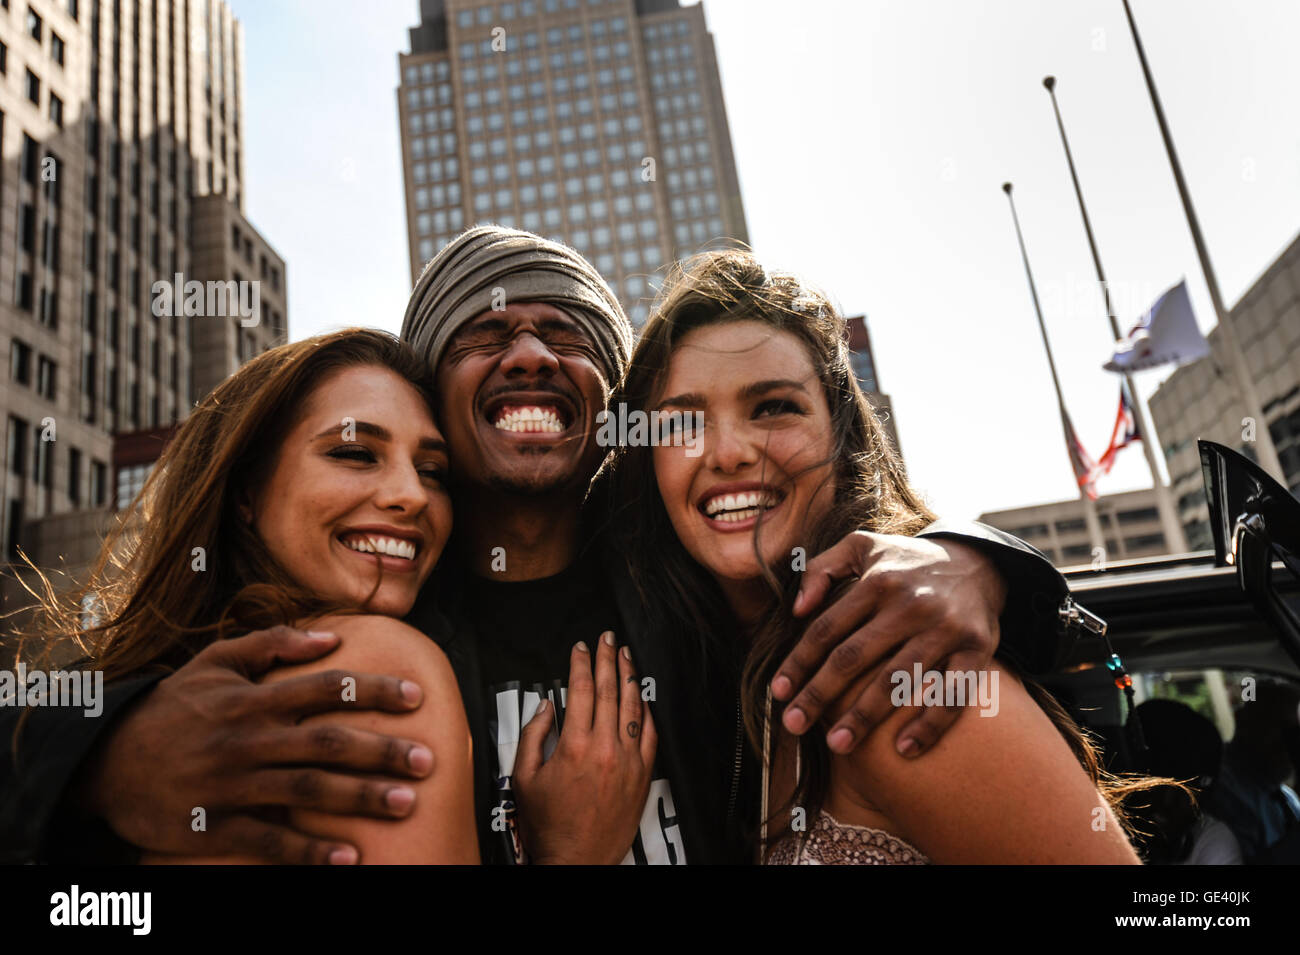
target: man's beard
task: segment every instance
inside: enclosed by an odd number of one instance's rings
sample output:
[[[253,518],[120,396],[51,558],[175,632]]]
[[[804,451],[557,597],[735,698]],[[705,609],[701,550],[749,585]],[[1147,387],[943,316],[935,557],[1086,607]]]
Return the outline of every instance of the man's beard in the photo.
[[[527,497],[546,496],[563,490],[573,484],[575,476],[571,473],[548,473],[542,469],[533,470],[521,469],[510,473],[494,473],[489,476],[486,484],[493,491],[514,496]],[[551,449],[547,448],[539,448],[525,452],[526,455],[538,458],[544,457]]]

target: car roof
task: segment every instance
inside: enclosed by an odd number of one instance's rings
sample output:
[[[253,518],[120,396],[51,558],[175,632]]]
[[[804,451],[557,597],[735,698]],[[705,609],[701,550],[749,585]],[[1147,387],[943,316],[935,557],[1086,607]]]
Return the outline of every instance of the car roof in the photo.
[[[1216,565],[1213,551],[1113,562],[1096,569],[1089,566],[1062,569],[1077,602],[1107,621],[1110,641],[1131,672],[1146,669],[1206,668],[1247,669],[1300,677],[1300,669],[1284,649],[1276,631],[1255,608],[1238,583],[1236,567]],[[1104,645],[1098,640],[1080,639],[1067,659],[1064,671],[1087,669],[1105,660]],[[1273,579],[1280,595],[1300,607],[1300,583],[1277,561]]]

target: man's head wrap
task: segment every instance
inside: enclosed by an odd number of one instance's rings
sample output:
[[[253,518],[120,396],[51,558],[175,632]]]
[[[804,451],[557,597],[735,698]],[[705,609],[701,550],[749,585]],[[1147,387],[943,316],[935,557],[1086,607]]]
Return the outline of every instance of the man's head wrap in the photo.
[[[609,384],[617,383],[629,360],[633,337],[631,325],[613,292],[592,266],[574,250],[532,233],[486,224],[467,230],[454,239],[427,264],[410,296],[400,336],[436,368],[451,338],[463,326],[504,299],[506,304],[533,301],[554,305],[576,320],[597,345]]]

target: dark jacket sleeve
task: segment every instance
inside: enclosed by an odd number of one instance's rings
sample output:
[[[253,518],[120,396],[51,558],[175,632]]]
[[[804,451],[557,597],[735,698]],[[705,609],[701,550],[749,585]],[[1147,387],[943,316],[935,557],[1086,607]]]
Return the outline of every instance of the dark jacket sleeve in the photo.
[[[916,536],[954,539],[977,549],[993,562],[1008,585],[1006,604],[1000,620],[1001,635],[998,653],[1031,675],[1050,672],[1066,657],[1077,635],[1063,625],[1058,611],[1070,591],[1065,579],[1040,550],[1012,535],[982,523],[938,520]]]
[[[88,717],[80,707],[0,707],[0,865],[46,860],[52,842],[67,842],[79,830],[96,830],[96,841],[103,826],[70,809],[66,796],[72,779],[108,729],[130,704],[162,678],[158,673],[119,681],[104,686],[102,713]],[[26,712],[26,718],[19,728],[19,719]]]

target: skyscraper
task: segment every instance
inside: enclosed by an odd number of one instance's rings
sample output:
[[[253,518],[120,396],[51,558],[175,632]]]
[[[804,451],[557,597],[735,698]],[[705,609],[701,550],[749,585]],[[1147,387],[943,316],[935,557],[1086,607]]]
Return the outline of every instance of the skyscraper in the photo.
[[[9,351],[9,373],[0,377],[0,411],[7,427],[1,523],[5,560],[13,557],[35,523],[80,510],[109,507],[118,497],[113,466],[114,436],[164,428],[185,417],[194,402],[239,362],[286,337],[285,263],[245,219],[243,44],[240,26],[223,0],[5,0],[0,7],[0,296],[0,346]],[[159,281],[173,286],[179,275],[185,282],[261,282],[257,322],[222,309],[159,310]]]
[[[637,325],[646,320],[656,269],[707,246],[748,240],[714,49],[701,6],[681,7],[675,0],[421,0],[421,25],[410,29],[410,52],[399,55],[400,82],[398,94],[412,279],[451,236],[477,222],[496,222],[557,238],[584,253],[611,284]]]
[[[889,396],[881,391],[868,328],[865,316],[852,316],[845,319],[848,336],[847,343],[850,350],[850,361],[855,375],[870,404],[880,418],[901,461],[902,452]]]

